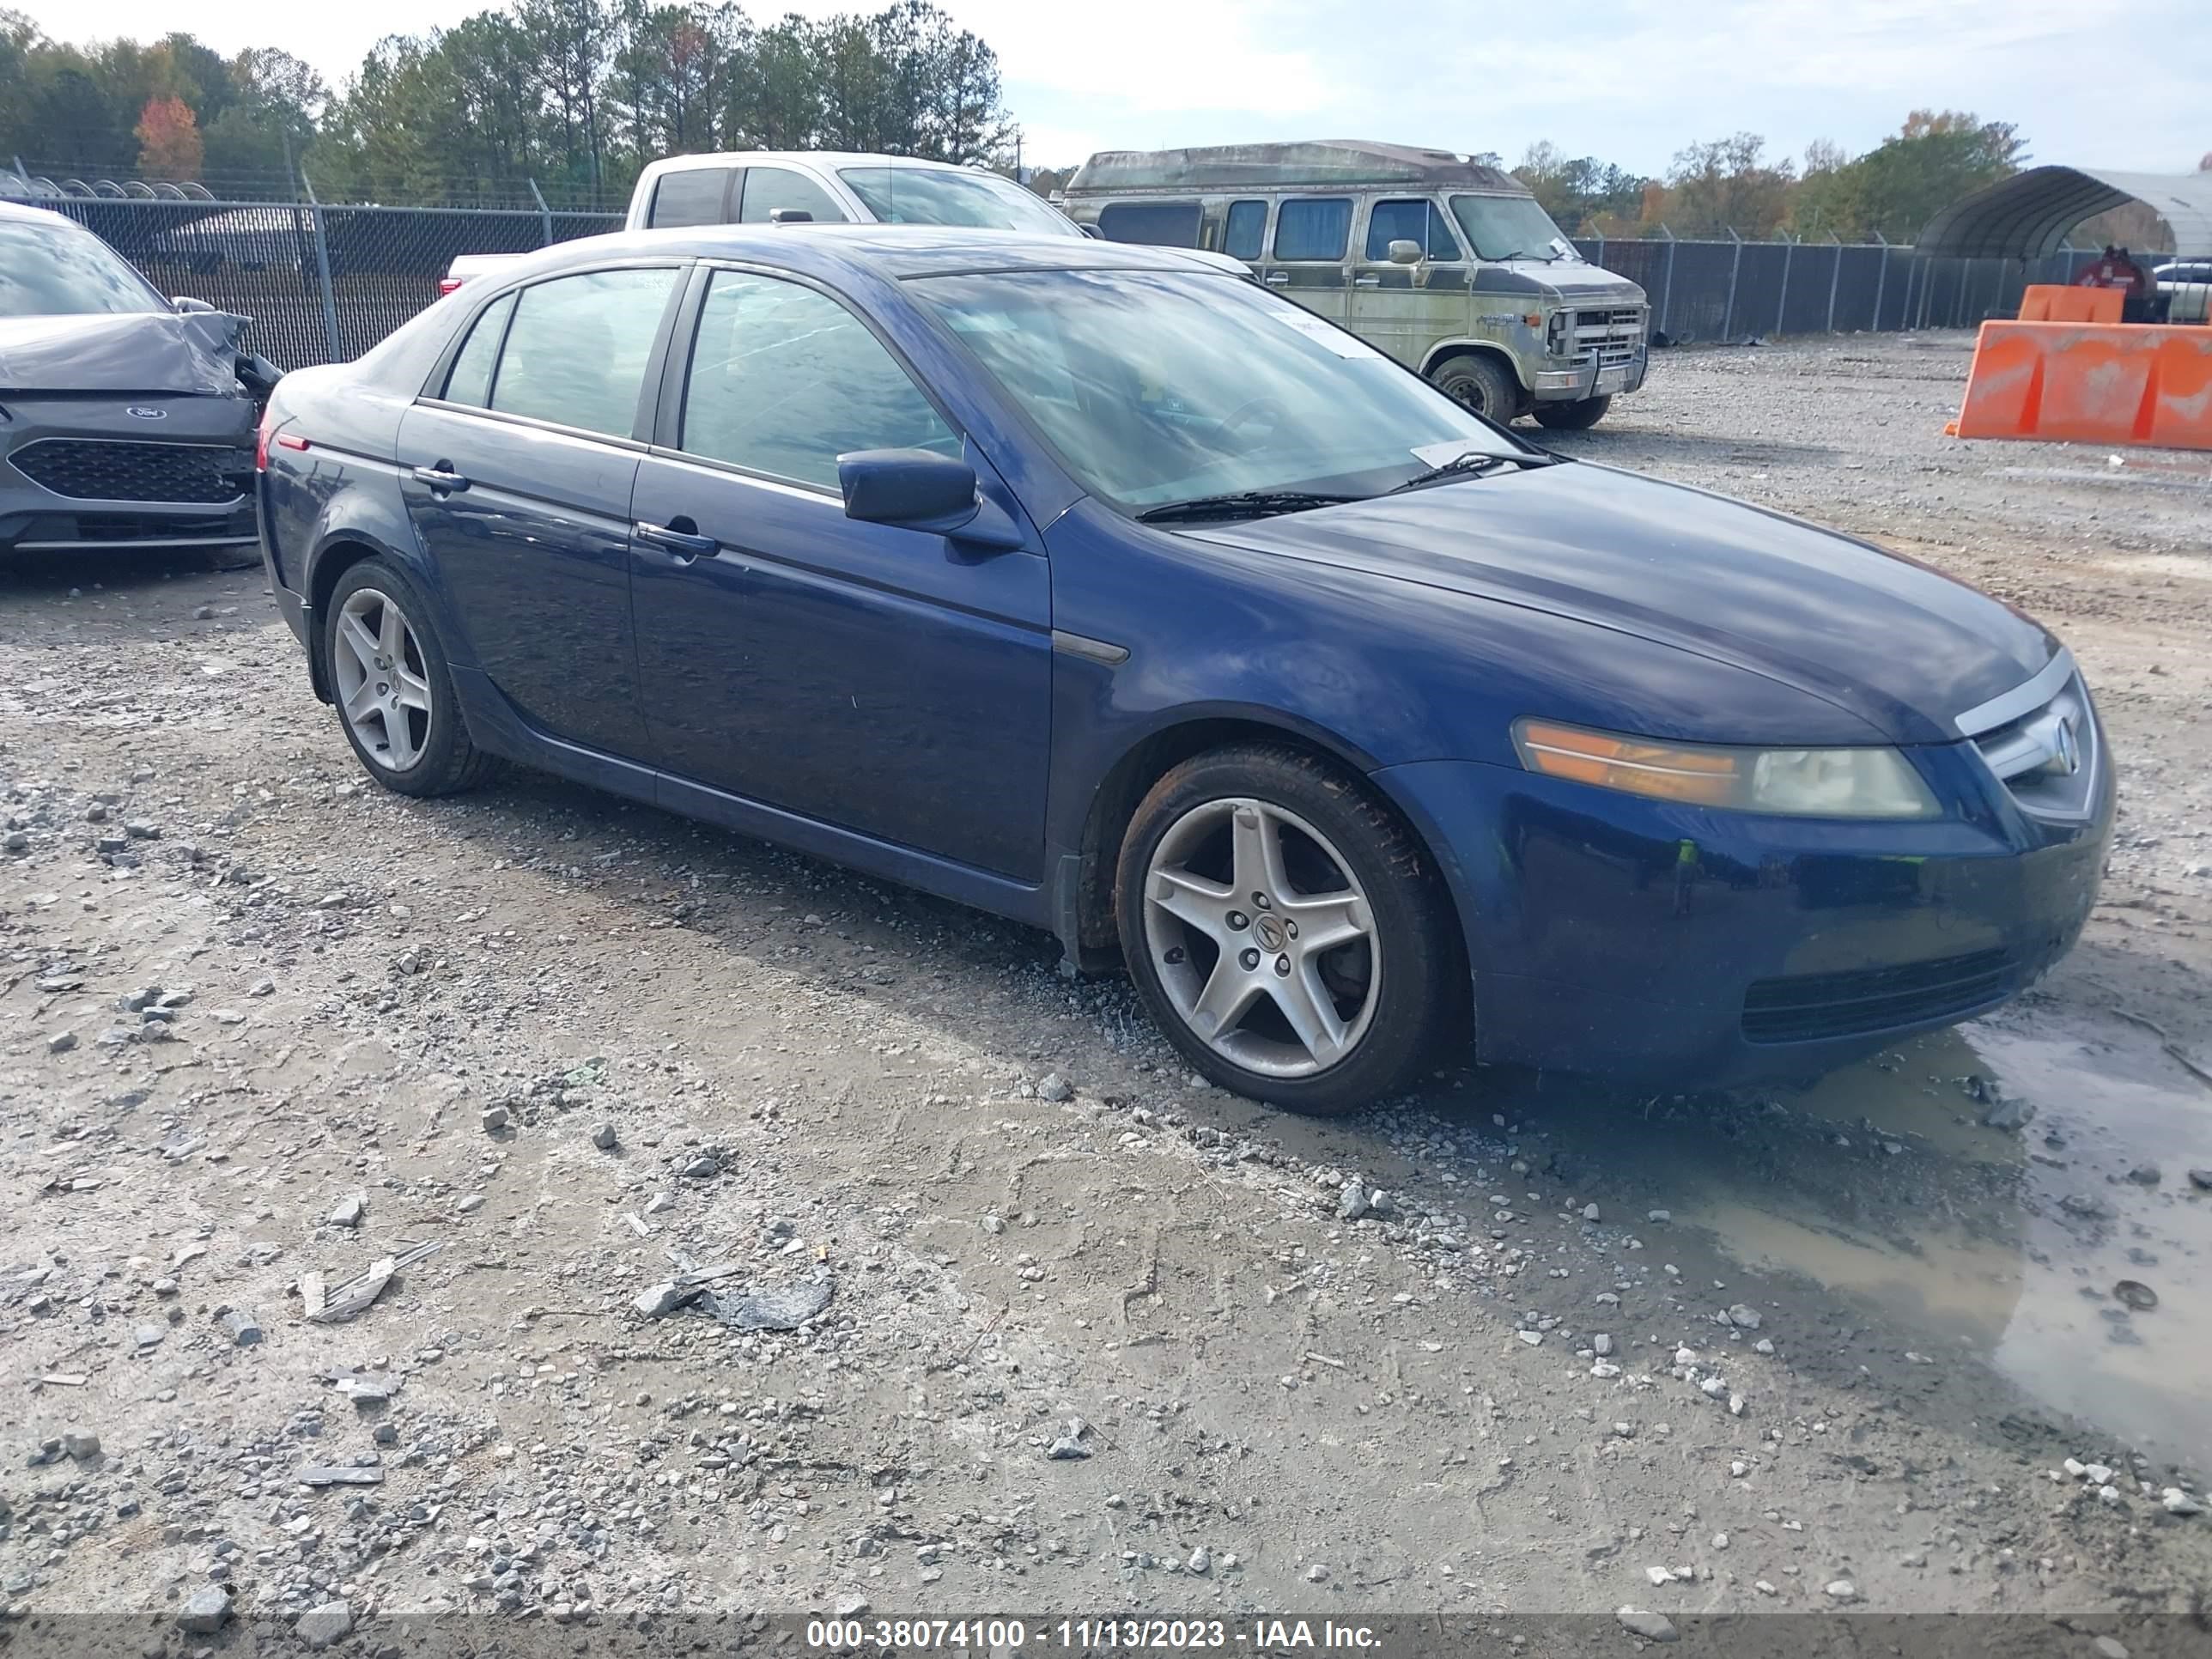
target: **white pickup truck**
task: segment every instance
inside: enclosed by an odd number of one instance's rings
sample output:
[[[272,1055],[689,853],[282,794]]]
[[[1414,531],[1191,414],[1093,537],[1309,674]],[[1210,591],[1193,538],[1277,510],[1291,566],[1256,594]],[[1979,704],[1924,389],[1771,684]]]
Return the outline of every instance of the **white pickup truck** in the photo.
[[[624,229],[737,223],[848,222],[938,225],[1080,238],[1092,234],[1023,186],[994,173],[916,158],[854,153],[756,151],[676,156],[648,164],[638,180],[627,212]],[[443,295],[525,255],[465,254],[456,257],[438,287]],[[1180,249],[1186,257],[1249,276],[1249,267],[1224,253]]]

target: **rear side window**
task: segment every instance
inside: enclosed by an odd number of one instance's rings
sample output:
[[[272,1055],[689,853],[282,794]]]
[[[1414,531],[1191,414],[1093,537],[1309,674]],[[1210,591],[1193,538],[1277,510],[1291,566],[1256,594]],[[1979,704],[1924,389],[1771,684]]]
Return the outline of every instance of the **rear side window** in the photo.
[[[1124,243],[1178,247],[1198,247],[1202,208],[1198,201],[1154,203],[1115,203],[1101,210],[1097,225],[1105,239]]]
[[[1263,249],[1267,208],[1267,202],[1260,200],[1239,200],[1230,204],[1226,219],[1223,251],[1232,257],[1249,261],[1259,258]]]
[[[712,225],[723,222],[725,196],[732,169],[719,167],[672,169],[657,180],[647,223],[652,228]]]
[[[756,166],[748,169],[743,184],[740,222],[769,223],[774,210],[805,214],[814,222],[843,222],[848,216],[823,189],[805,176],[792,169]]]
[[[787,281],[723,270],[714,275],[701,311],[685,389],[680,446],[686,453],[730,463],[755,471],[835,490],[837,486],[837,456],[857,450],[918,447],[957,458],[962,443],[884,346],[842,304],[817,291]]]
[[[451,368],[444,393],[447,401],[480,407],[489,406],[494,368],[507,322],[516,301],[511,294],[496,300],[480,314]]]
[[[672,269],[626,269],[580,274],[538,283],[520,292],[489,403],[491,409],[612,436],[627,437],[633,433],[647,362],[677,274]]]
[[[1275,258],[1287,261],[1337,261],[1346,253],[1352,216],[1351,198],[1286,198],[1279,209],[1275,237]]]
[[[1389,261],[1389,244],[1394,240],[1411,240],[1424,247],[1430,259],[1458,261],[1462,256],[1442,210],[1429,200],[1378,200],[1372,209],[1364,257],[1370,262],[1383,263]]]

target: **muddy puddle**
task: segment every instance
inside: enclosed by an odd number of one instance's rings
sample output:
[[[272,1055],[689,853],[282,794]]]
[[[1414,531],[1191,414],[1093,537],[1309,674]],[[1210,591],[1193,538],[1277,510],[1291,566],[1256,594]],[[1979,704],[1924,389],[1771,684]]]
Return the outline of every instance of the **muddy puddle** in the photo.
[[[1629,1176],[1636,1195],[1709,1232],[1722,1252],[1747,1267],[1805,1277],[1875,1315],[1936,1364],[1972,1355],[2033,1398],[2130,1448],[2204,1470],[2212,1463],[2212,1194],[2194,1188],[2188,1170],[2212,1169],[2212,1090],[2166,1054],[2156,1036],[2112,1020],[2052,1029],[2047,1010],[1926,1036],[1804,1089],[1773,1091],[1753,1102],[1629,1102],[1534,1078],[1521,1091],[1526,1118],[1608,1177]],[[1999,1103],[2033,1109],[2025,1127],[1996,1128],[1982,1121]]]

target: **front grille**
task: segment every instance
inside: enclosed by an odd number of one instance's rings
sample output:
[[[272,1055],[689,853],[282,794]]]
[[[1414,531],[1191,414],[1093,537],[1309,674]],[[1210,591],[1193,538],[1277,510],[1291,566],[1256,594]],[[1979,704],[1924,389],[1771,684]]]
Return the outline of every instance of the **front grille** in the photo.
[[[2074,673],[2047,702],[2002,725],[1972,734],[1972,741],[1989,767],[2025,810],[2047,817],[2078,817],[2089,811],[2100,756],[2100,738],[2082,680]]]
[[[2001,999],[2014,988],[2012,958],[2000,947],[1955,957],[1899,966],[1767,979],[1754,982],[1747,992],[1741,1025],[1747,1041],[1762,1043],[1802,1042],[1867,1034],[1946,1018],[1962,1017]]]
[[[1601,309],[1582,309],[1573,313],[1572,330],[1574,354],[1579,360],[1595,356],[1601,368],[1632,364],[1644,342],[1647,308],[1639,306]]]
[[[76,500],[216,505],[236,501],[245,495],[252,475],[251,453],[228,446],[127,441],[46,439],[24,446],[8,458],[19,471],[56,495]]]

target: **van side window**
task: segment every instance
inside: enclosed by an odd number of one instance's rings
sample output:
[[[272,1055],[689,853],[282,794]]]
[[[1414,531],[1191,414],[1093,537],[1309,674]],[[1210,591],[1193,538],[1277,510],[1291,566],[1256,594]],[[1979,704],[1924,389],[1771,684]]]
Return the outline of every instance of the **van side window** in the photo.
[[[1278,210],[1273,257],[1283,261],[1337,261],[1344,256],[1348,240],[1352,204],[1349,198],[1285,198]]]
[[[1423,246],[1431,259],[1456,261],[1463,256],[1441,210],[1426,199],[1378,200],[1372,208],[1364,256],[1369,262],[1388,263],[1389,243],[1394,240],[1411,240]]]
[[[649,228],[714,225],[723,222],[723,204],[732,170],[721,167],[676,168],[659,176],[647,220]]]
[[[1262,252],[1268,204],[1261,200],[1241,200],[1231,203],[1227,214],[1223,251],[1232,257],[1248,261],[1259,259]]]
[[[1098,217],[1099,230],[1107,240],[1132,244],[1194,248],[1198,246],[1201,218],[1201,204],[1194,200],[1187,202],[1115,203],[1103,208]]]

